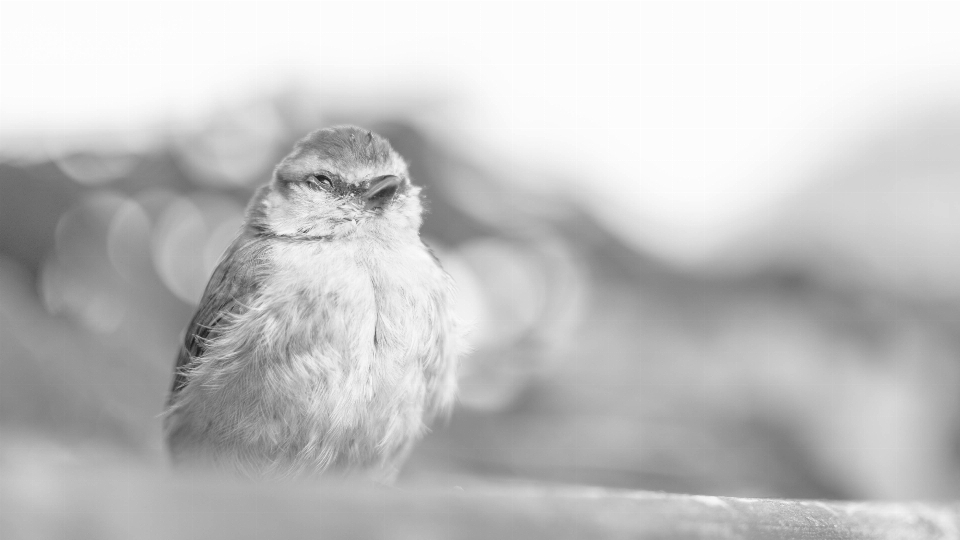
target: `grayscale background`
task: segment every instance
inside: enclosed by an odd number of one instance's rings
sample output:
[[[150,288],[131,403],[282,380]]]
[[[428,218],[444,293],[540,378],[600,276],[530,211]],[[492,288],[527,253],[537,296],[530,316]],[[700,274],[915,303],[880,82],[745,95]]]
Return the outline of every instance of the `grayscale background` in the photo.
[[[459,284],[461,315],[471,322],[473,354],[463,362],[459,406],[417,447],[399,482],[450,484],[475,477],[720,495],[806,498],[941,499],[960,495],[960,3],[717,2],[649,3],[265,3],[5,2],[0,6],[0,469],[48,482],[55,467],[166,473],[159,421],[180,336],[219,256],[240,224],[245,203],[296,139],[318,127],[351,122],[384,134],[405,158],[430,204],[422,234]]]

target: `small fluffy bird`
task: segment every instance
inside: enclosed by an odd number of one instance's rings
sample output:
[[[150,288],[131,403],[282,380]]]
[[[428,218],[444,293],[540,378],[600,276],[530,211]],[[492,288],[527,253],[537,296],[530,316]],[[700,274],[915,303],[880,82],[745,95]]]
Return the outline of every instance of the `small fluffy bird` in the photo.
[[[419,237],[422,215],[420,188],[411,184],[406,163],[380,135],[350,125],[315,131],[303,138],[275,169],[271,183],[260,188],[249,203],[243,228],[217,265],[185,336],[164,421],[168,447],[176,463],[196,463],[234,470],[255,477],[301,477],[327,471],[366,476],[388,484],[431,419],[450,410],[456,394],[456,366],[465,346],[461,328],[454,314],[454,283]]]

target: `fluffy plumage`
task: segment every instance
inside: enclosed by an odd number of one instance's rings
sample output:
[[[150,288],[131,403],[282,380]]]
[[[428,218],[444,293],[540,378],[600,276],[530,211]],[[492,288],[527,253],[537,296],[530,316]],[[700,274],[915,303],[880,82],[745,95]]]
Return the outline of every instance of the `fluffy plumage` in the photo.
[[[275,169],[272,181],[258,191],[250,203],[243,228],[216,268],[184,339],[164,424],[169,447],[175,461],[208,464],[257,476],[305,476],[325,471],[360,472],[387,483],[395,476],[402,461],[433,417],[450,409],[456,393],[455,369],[464,347],[460,328],[453,314],[453,283],[418,236],[422,210],[418,188],[410,184],[406,164],[383,137],[352,126],[313,131]]]

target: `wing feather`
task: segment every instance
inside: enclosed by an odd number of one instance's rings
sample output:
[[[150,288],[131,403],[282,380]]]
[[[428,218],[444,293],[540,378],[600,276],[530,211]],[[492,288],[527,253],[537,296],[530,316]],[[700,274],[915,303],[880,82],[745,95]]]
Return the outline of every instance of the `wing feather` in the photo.
[[[217,335],[218,327],[228,315],[236,315],[245,311],[250,302],[257,294],[264,275],[266,243],[249,230],[244,230],[227,249],[221,258],[208,283],[198,308],[187,328],[183,343],[178,352],[175,369],[175,374],[171,392],[171,400],[183,387],[186,383],[185,371],[196,362],[201,360],[205,352],[207,343]]]

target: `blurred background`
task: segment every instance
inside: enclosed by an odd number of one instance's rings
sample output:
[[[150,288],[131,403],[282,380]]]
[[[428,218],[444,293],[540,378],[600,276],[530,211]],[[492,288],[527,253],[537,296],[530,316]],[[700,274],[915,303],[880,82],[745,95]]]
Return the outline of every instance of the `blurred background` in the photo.
[[[151,470],[166,469],[158,417],[169,389],[178,342],[219,256],[240,226],[245,203],[296,139],[318,127],[351,122],[384,134],[407,160],[430,205],[422,232],[460,286],[460,312],[472,325],[473,354],[462,365],[460,405],[418,446],[400,481],[450,484],[461,478],[503,478],[719,495],[891,499],[960,497],[960,32],[960,4],[910,2],[450,3],[76,2],[1,3],[0,11],[0,471],[60,465],[82,468],[123,463]]]

